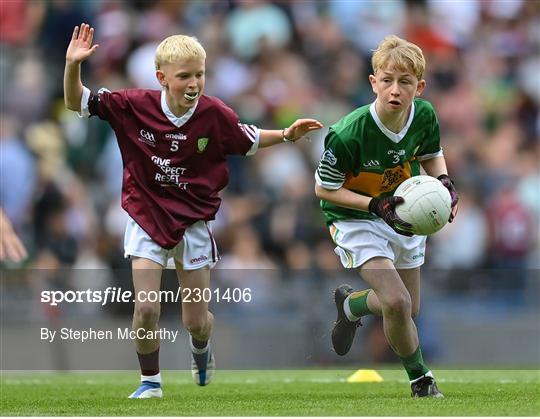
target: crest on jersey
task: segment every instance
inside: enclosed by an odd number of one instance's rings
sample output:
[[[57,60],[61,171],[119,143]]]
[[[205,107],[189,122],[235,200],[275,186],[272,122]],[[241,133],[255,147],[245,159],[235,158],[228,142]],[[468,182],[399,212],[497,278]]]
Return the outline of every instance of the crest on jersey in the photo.
[[[205,137],[203,138],[199,138],[197,141],[197,149],[198,153],[201,153],[206,149],[209,139]]]

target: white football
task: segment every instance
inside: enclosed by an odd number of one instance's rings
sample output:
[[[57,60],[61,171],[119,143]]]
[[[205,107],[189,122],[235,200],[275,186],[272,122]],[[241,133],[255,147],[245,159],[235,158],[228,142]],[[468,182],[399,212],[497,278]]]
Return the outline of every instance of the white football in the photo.
[[[419,175],[408,179],[399,185],[393,196],[399,196],[404,198],[404,203],[397,205],[396,210],[397,215],[403,220],[413,225],[413,233],[419,235],[429,235],[438,231],[444,227],[448,221],[451,211],[451,197],[449,192],[439,180],[433,177],[424,175]]]

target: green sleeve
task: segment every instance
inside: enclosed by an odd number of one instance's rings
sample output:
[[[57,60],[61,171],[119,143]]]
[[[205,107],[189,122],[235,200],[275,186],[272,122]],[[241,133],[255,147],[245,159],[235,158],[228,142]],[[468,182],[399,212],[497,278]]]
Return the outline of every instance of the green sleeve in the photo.
[[[431,106],[430,109],[430,128],[427,137],[423,140],[421,145],[416,155],[420,161],[425,160],[442,155],[442,150],[440,144],[440,132],[438,119],[435,112]]]
[[[344,183],[346,174],[352,171],[353,165],[353,156],[346,144],[332,128],[325,138],[325,149],[320,160],[315,176],[318,185],[326,189],[335,190],[339,189]]]

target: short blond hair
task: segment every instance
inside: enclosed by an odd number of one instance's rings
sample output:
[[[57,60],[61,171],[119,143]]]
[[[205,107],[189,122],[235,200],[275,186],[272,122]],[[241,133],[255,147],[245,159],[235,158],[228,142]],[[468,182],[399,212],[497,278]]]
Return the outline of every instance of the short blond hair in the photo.
[[[373,53],[372,60],[372,67],[375,75],[380,70],[386,68],[390,63],[398,69],[405,71],[411,71],[416,76],[418,80],[421,80],[426,66],[426,62],[421,49],[415,44],[393,35],[389,35],[384,38]]]
[[[206,53],[203,47],[195,37],[184,35],[173,35],[163,40],[157,47],[155,55],[155,66],[156,70],[160,69],[162,65],[182,61],[193,59],[206,59]]]

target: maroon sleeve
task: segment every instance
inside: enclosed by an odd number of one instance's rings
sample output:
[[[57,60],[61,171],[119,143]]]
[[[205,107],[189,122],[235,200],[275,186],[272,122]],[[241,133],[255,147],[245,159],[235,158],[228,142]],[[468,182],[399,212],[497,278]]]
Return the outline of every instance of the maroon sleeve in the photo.
[[[259,130],[256,126],[241,123],[237,114],[230,108],[220,101],[218,101],[218,111],[220,116],[219,135],[222,140],[226,154],[233,154],[246,155],[258,140]]]
[[[111,92],[108,90],[103,88],[99,90],[97,94],[91,93],[88,103],[88,109],[91,116],[96,115],[101,119],[112,122],[121,120],[123,112],[127,109],[128,103],[127,92],[126,90]]]

